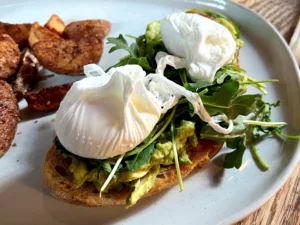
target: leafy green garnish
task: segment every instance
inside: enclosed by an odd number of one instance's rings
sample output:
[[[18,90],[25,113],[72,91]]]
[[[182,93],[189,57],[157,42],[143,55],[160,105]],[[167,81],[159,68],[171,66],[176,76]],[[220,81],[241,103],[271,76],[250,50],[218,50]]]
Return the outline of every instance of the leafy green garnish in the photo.
[[[107,38],[108,40],[107,44],[111,44],[115,45],[109,51],[109,53],[113,52],[117,50],[123,50],[128,51],[129,55],[120,59],[120,61],[116,64],[108,68],[107,71],[111,68],[113,67],[117,67],[122,66],[129,64],[134,64],[139,65],[143,68],[148,71],[154,71],[151,67],[146,56],[144,56],[144,51],[141,47],[141,37],[143,40],[144,36],[140,37],[136,39],[136,43],[133,43],[129,46],[126,40],[121,33],[117,38]]]
[[[133,171],[138,169],[144,165],[148,164],[150,162],[151,156],[153,152],[155,149],[155,142],[152,143],[142,151],[135,155],[134,156],[132,159],[125,161],[125,162],[127,166],[128,170]]]
[[[210,115],[215,115],[219,113],[224,113],[230,119],[235,119],[239,115],[246,116],[255,111],[256,105],[257,100],[261,98],[261,95],[255,94],[257,95],[242,95],[238,96],[239,92],[239,81],[230,81],[223,84],[220,89],[210,96],[204,95],[201,97],[204,104],[206,108]]]
[[[177,150],[175,136],[174,124],[172,122],[171,124],[171,133],[172,145],[174,158],[176,170],[179,184],[180,188],[180,191],[183,191],[184,190],[184,186],[183,185],[181,173],[179,164]]]
[[[201,81],[194,83],[189,83],[187,76],[187,71],[185,69],[181,69],[180,71],[179,69],[179,75],[183,86],[188,90],[195,92],[199,91],[199,90],[213,85],[214,84],[206,81]]]
[[[227,142],[225,141],[230,140],[238,138],[244,135],[245,135],[246,130],[246,126],[243,123],[243,118],[240,116],[239,116],[234,120],[233,121],[233,131],[228,134],[223,134],[219,133],[214,130],[208,125],[203,126],[200,132],[201,139],[202,138],[213,140],[220,143]]]
[[[252,121],[245,121],[249,124],[251,124],[249,128],[249,137],[250,145],[253,155],[260,167],[265,170],[269,170],[269,165],[261,158],[258,152],[258,148],[256,147],[256,143],[261,140],[261,139],[271,135],[278,135],[278,136],[290,139],[300,139],[300,136],[295,136],[283,134],[282,130],[287,124],[283,122],[271,122],[271,116],[272,108],[278,107],[281,103],[278,101],[274,103],[270,103],[260,100],[258,104],[258,108],[254,116]]]
[[[118,34],[120,35],[116,38],[112,38],[112,37],[106,39],[108,40],[107,44],[114,44],[115,46],[110,49],[109,52],[110,53],[111,53],[117,50],[122,49],[128,51],[128,52],[132,57],[136,57],[138,56],[137,47],[135,43],[133,43],[129,46],[126,40],[123,36],[122,34]]]
[[[120,59],[118,63],[110,67],[106,71],[112,68],[126,65],[131,64],[140,65],[147,72],[154,72],[154,69],[156,66],[155,56],[158,51],[166,51],[162,41],[160,33],[160,21],[155,21],[147,26],[147,30],[145,35],[142,35],[136,38],[136,37],[130,35],[126,35],[131,38],[135,41],[130,46],[122,34],[115,38],[107,38],[108,40],[107,44],[115,45],[109,50],[109,53],[113,52],[117,50],[125,50],[130,54]]]
[[[242,161],[244,153],[246,149],[246,137],[247,136],[243,135],[240,137],[236,138],[232,140],[227,140],[226,143],[227,147],[235,150],[227,154],[226,153],[224,164],[223,163],[224,168],[232,168],[234,167],[238,169],[242,165]]]
[[[200,134],[202,139],[203,138],[213,140],[219,143],[223,143],[226,142],[227,147],[235,150],[229,153],[225,156],[224,167],[225,168],[234,168],[232,167],[238,168],[241,166],[244,152],[246,148],[246,128],[244,124],[243,125],[243,120],[241,116],[238,116],[233,122],[233,131],[228,134],[221,134],[213,130],[211,127],[207,126],[203,127]]]

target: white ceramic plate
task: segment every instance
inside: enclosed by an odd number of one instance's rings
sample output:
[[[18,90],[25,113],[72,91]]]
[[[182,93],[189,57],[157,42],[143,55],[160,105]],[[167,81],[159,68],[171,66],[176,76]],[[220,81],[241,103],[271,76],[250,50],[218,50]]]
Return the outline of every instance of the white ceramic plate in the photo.
[[[245,155],[243,165],[240,170],[224,170],[221,165],[225,150],[220,153],[213,161],[201,171],[193,175],[184,181],[185,191],[180,194],[178,185],[157,195],[141,201],[133,208],[126,210],[122,207],[112,208],[86,208],[72,205],[52,199],[43,188],[42,167],[46,153],[55,135],[52,120],[56,115],[26,114],[26,103],[21,102],[22,120],[19,124],[17,132],[22,134],[16,135],[14,142],[18,147],[12,147],[4,157],[0,159],[0,224],[49,224],[53,225],[64,224],[162,224],[203,224],[208,225],[229,224],[241,219],[260,206],[282,186],[294,168],[299,159],[299,141],[287,141],[283,142],[273,139],[268,139],[259,145],[260,153],[265,160],[270,164],[271,168],[268,172],[259,171],[248,150]],[[23,0],[17,1],[6,0],[0,2],[0,21],[7,21],[13,23],[31,22],[38,21],[44,24],[52,13],[60,15],[66,22],[89,18],[105,18],[112,22],[112,31],[109,35],[115,37],[120,33],[136,35],[143,34],[148,23],[174,12],[189,8],[201,7],[216,10],[229,16],[240,26],[245,46],[240,53],[241,66],[247,70],[249,74],[259,80],[272,78],[280,79],[281,83],[269,85],[267,100],[272,101],[281,100],[282,106],[275,111],[273,119],[290,123],[287,132],[293,134],[300,134],[299,99],[300,93],[299,76],[296,65],[285,42],[275,29],[266,21],[252,12],[234,4],[220,0],[191,2],[185,1],[82,1],[27,1]],[[105,68],[115,63],[121,53],[107,54],[109,47],[105,45],[105,52],[100,64]],[[70,77],[61,77],[54,82],[66,82]]]

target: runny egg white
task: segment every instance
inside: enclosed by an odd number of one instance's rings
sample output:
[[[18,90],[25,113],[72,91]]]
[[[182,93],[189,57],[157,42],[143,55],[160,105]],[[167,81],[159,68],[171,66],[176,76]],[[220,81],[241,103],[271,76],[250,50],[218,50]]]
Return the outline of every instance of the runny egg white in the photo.
[[[236,48],[236,42],[229,30],[222,25],[210,19],[197,14],[195,14],[180,12],[168,16],[161,20],[161,31],[163,42],[168,52],[173,55],[169,55],[161,53],[160,52],[156,58],[158,63],[157,72],[163,74],[164,69],[167,64],[177,68],[185,68],[188,70],[190,78],[194,81],[205,81],[212,82],[218,69],[233,59]]]
[[[214,118],[210,117],[206,111],[198,94],[194,93],[158,74],[146,74],[139,65],[128,65],[116,68],[112,68],[107,74],[95,64],[85,66],[85,72],[88,77],[82,80],[75,82],[61,103],[56,115],[56,119],[55,128],[58,138],[63,146],[71,152],[77,155],[88,158],[103,159],[113,157],[127,152],[131,150],[143,141],[149,134],[157,123],[161,115],[177,104],[178,100],[183,96],[194,106],[195,113],[204,121],[211,125],[212,128],[221,133],[229,133],[232,129],[232,121],[227,129],[223,128],[214,122]]]

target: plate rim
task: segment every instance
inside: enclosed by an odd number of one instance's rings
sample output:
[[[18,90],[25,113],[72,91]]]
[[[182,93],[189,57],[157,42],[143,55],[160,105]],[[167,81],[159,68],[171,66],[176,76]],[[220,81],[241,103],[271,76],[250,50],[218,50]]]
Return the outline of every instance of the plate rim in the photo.
[[[218,222],[219,225],[230,224],[238,222],[242,220],[257,210],[279,191],[287,181],[295,170],[297,166],[300,161],[300,141],[296,144],[294,154],[287,167],[284,174],[280,180],[276,181],[263,193],[262,197],[257,200],[253,202],[245,208],[238,211],[226,218],[222,222]],[[224,12],[228,12],[227,5],[231,5],[238,8],[259,19],[263,23],[271,29],[274,35],[279,39],[280,43],[286,51],[289,60],[292,64],[293,69],[295,72],[298,83],[297,84],[300,88],[300,71],[295,59],[286,41],[274,25],[265,18],[253,10],[249,8],[228,0],[163,0],[166,1],[172,2],[193,3],[199,5],[202,3],[210,3],[209,7],[219,10],[216,5],[224,6]],[[10,8],[17,8],[21,5],[27,5],[32,4],[32,1],[25,2],[21,0],[13,0],[6,3],[1,4],[0,9],[5,7]],[[139,1],[133,0],[138,4],[139,4]]]
[[[231,224],[236,223],[242,220],[246,217],[253,213],[274,196],[277,194],[280,189],[284,186],[291,175],[295,170],[297,166],[300,161],[300,144],[298,140],[298,144],[294,147],[296,148],[294,155],[289,163],[285,173],[280,180],[274,183],[268,190],[264,192],[263,197],[247,206],[247,209],[243,209],[237,212],[220,223],[218,224]],[[297,63],[286,41],[274,25],[265,18],[253,10],[249,8],[228,0],[199,0],[201,1],[193,0],[182,0],[185,2],[190,2],[198,4],[202,2],[213,2],[216,4],[221,4],[225,6],[224,11],[226,12],[226,5],[232,5],[239,8],[241,10],[243,10],[252,15],[255,16],[262,22],[269,26],[274,34],[280,41],[280,43],[285,49],[289,59],[292,63],[298,81],[298,85],[300,88],[300,71]],[[216,8],[214,5],[212,8]]]

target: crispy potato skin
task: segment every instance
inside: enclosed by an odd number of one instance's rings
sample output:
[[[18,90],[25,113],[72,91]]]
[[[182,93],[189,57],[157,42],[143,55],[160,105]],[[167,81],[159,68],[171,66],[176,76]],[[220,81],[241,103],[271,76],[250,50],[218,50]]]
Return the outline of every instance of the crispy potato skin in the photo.
[[[1,36],[0,34],[0,79],[2,79],[7,80],[11,75],[15,73],[18,67],[20,61],[21,55],[20,51],[17,44],[14,41],[10,36],[6,34],[2,34]]]
[[[34,53],[41,65],[42,65],[47,69],[58,74],[62,74],[79,75],[83,73],[83,66],[87,64],[93,63],[97,63],[100,59],[102,54],[103,48],[103,41],[95,38],[87,38],[76,41],[76,40],[55,39],[48,41],[42,41],[34,44],[32,48]]]
[[[82,21],[76,21],[72,22],[66,26],[64,31],[63,33],[63,37],[69,39],[73,39],[78,40],[84,37],[95,37],[99,39],[104,39],[110,31],[111,29],[111,24],[109,21],[105,20],[84,20]]]
[[[45,27],[41,26],[39,23],[35,22],[32,26],[29,35],[29,44],[31,48],[35,43],[37,43],[41,41],[48,41],[53,39],[60,38],[60,37],[58,34],[51,31]]]
[[[17,129],[18,117],[19,110],[18,107],[14,94],[9,84],[2,80],[0,80],[0,135],[0,157],[2,157],[8,150],[15,135],[16,129]]]
[[[16,79],[13,81],[13,85],[12,85],[14,93],[18,100],[22,99],[27,92],[32,90],[33,86],[39,81],[39,77],[38,70],[39,65],[38,61],[35,56],[31,53],[29,49],[27,49],[24,54],[22,59],[21,64],[16,75]]]
[[[25,98],[28,104],[28,106],[31,110],[39,112],[51,112],[56,111],[59,107],[60,103],[70,88],[71,88],[72,84],[68,83],[70,84],[65,84],[46,88],[42,89],[38,92],[28,92],[25,96]]]
[[[52,15],[45,25],[45,27],[51,31],[56,33],[61,36],[63,34],[65,27],[65,25],[63,21],[58,15],[54,14],[55,15]]]
[[[31,27],[32,24],[27,23],[21,24],[12,24],[0,22],[0,34],[7,34],[18,44],[21,49],[28,46],[28,40],[29,34]]]

